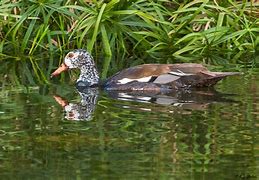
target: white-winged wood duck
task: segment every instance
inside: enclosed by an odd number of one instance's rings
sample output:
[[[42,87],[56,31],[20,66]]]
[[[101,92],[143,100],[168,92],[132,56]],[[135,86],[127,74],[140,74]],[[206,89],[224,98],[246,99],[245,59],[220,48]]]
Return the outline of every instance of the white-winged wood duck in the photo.
[[[236,72],[210,72],[207,68],[200,64],[191,63],[173,64],[146,64],[128,68],[121,71],[106,80],[104,83],[100,84],[99,75],[92,56],[86,51],[82,49],[77,49],[70,52],[66,55],[63,63],[53,72],[51,76],[55,76],[66,70],[75,68],[79,68],[81,73],[77,81],[77,87],[88,87],[103,86],[104,89],[108,90],[131,91],[158,91],[156,92],[171,90],[183,89],[197,87],[207,87],[215,85],[217,82],[227,76],[240,74]]]

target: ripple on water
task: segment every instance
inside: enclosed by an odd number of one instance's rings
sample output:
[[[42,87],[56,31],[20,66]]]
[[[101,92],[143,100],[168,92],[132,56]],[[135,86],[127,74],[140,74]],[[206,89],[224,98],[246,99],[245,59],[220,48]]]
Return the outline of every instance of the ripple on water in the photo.
[[[164,96],[148,98],[141,97],[141,101],[114,99],[100,92],[91,120],[85,121],[74,121],[65,119],[63,107],[53,98],[53,92],[43,95],[38,92],[36,87],[34,91],[25,93],[20,91],[5,94],[0,105],[0,150],[0,167],[2,179],[19,178],[69,178],[73,179],[91,177],[112,179],[124,177],[126,179],[226,179],[251,178],[259,177],[258,165],[259,145],[258,139],[258,83],[254,83],[257,77],[234,77],[223,81],[216,87],[219,92],[216,96],[207,92],[197,92],[195,96],[191,94],[186,95],[178,94],[178,98]],[[80,97],[74,89],[68,90],[59,88],[60,96],[70,102],[81,104]],[[61,104],[66,102],[59,98]]]

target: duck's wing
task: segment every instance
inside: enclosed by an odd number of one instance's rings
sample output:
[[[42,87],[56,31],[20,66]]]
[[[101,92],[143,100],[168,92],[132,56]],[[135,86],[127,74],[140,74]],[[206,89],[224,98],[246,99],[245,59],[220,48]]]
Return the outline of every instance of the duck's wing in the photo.
[[[209,86],[213,85],[218,81],[227,76],[237,74],[230,72],[225,73],[217,72],[210,72],[207,68],[200,64],[188,63],[184,63],[182,64],[149,64],[141,65],[129,68],[121,71],[116,74],[110,78],[106,82],[106,86],[111,86],[126,85],[133,82],[147,83],[151,83],[161,85],[168,85],[174,88],[188,87],[199,86]]]
[[[125,84],[134,81],[143,82],[147,82],[164,83],[176,80],[177,79],[182,76],[187,76],[191,74],[195,74],[201,71],[207,70],[205,69],[207,68],[199,64],[185,63],[183,64],[146,64],[133,67],[123,70],[111,77],[107,80],[107,83]]]

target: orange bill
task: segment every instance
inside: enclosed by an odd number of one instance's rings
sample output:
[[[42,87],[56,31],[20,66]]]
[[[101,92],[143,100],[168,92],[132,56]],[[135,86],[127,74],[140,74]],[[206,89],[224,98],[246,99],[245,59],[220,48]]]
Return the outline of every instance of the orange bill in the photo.
[[[56,101],[59,105],[60,104],[63,108],[64,107],[69,104],[68,103],[68,102],[60,97],[61,96],[54,95],[53,97]]]
[[[66,66],[63,62],[60,66],[60,67],[57,68],[51,75],[51,77],[57,76],[58,75],[62,72],[68,70],[68,66]]]

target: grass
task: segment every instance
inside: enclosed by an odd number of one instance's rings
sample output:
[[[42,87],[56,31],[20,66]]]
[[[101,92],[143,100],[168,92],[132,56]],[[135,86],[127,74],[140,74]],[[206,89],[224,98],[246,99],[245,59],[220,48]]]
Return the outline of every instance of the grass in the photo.
[[[252,1],[210,1],[206,0],[188,1],[178,1],[160,0],[156,1],[144,0],[112,0],[108,1],[102,0],[83,1],[37,0],[24,1],[20,0],[13,1],[3,0],[0,3],[0,54],[2,58],[20,59],[27,56],[31,57],[50,55],[49,62],[46,63],[49,71],[60,63],[61,58],[54,60],[53,56],[64,55],[67,51],[77,48],[84,48],[93,54],[100,69],[102,78],[106,78],[109,75],[123,68],[142,63],[148,63],[200,62],[214,64],[256,64],[255,60],[241,57],[258,53],[259,35],[259,4]],[[35,75],[43,82],[47,82],[47,78],[42,78],[45,72],[41,66],[31,60],[30,63]]]

